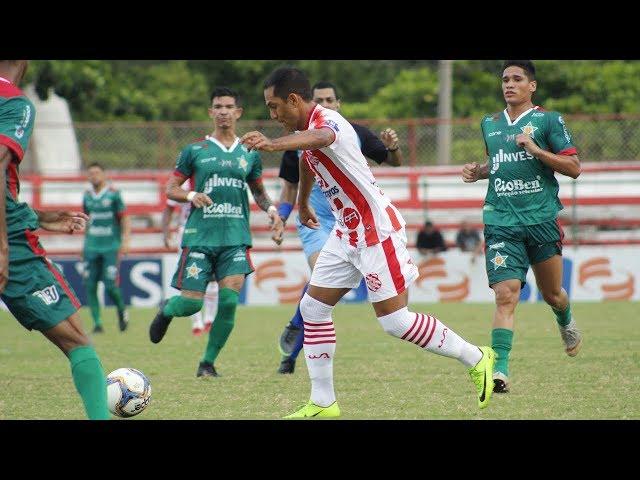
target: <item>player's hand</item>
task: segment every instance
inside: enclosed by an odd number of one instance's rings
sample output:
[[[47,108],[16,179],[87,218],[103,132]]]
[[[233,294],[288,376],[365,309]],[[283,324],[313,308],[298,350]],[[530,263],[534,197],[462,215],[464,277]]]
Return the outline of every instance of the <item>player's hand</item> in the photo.
[[[0,247],[0,293],[3,292],[8,282],[9,272],[9,255],[8,246],[3,248]],[[5,242],[7,241],[5,237]]]
[[[256,131],[246,133],[240,140],[240,144],[241,142],[249,151],[254,150],[259,150],[269,152],[275,151],[273,141],[260,132]]]
[[[321,226],[319,222],[312,207],[308,205],[304,205],[300,204],[299,207],[299,217],[302,224],[313,229],[317,229]]]
[[[521,133],[516,136],[515,141],[518,146],[525,149],[530,155],[535,156],[538,151],[540,150],[531,137],[527,134]]]
[[[203,193],[199,192],[198,192],[191,201],[192,205],[196,208],[201,208],[205,206],[209,206],[213,204],[213,202],[209,196]]]
[[[394,150],[399,147],[399,141],[397,133],[391,128],[387,128],[381,132],[380,137],[381,140],[387,149]]]
[[[464,165],[462,172],[462,178],[465,183],[471,183],[475,182],[479,180],[480,172],[480,165],[476,162],[468,163]]]
[[[86,226],[86,222],[89,220],[89,216],[82,212],[70,211],[58,211],[56,212],[48,212],[40,218],[40,227],[46,230],[50,231],[66,233],[70,234],[83,232]]]
[[[282,243],[283,239],[284,227],[284,223],[281,218],[277,212],[273,213],[275,214],[270,214],[270,220],[271,230],[274,232],[271,238],[278,246]]]

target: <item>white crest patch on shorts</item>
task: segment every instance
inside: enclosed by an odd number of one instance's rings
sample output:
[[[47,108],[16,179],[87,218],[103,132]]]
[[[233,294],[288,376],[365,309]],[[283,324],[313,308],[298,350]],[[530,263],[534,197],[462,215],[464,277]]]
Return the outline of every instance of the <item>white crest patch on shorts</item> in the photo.
[[[378,291],[381,287],[382,286],[382,282],[379,278],[377,273],[368,273],[365,277],[365,281],[367,285],[368,289],[374,292]]]

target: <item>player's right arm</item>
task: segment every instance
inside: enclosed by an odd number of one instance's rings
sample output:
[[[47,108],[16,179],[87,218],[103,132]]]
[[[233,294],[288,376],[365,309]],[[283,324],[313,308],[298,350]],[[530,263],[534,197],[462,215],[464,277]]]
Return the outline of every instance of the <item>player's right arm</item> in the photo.
[[[275,151],[298,150],[314,150],[330,146],[336,139],[336,133],[330,125],[323,125],[318,128],[303,131],[293,134],[273,139],[270,139],[260,132],[255,131],[249,132],[241,138],[241,142],[249,150],[258,150],[270,152]]]
[[[475,162],[464,164],[462,172],[462,178],[465,183],[472,183],[482,179],[487,179],[489,176],[489,168],[488,163],[483,164],[479,164]]]
[[[167,197],[172,200],[184,203],[191,201],[194,207],[199,208],[213,204],[213,203],[209,196],[203,193],[194,191],[188,192],[182,189],[181,186],[189,177],[174,171],[174,175],[171,176],[167,184],[166,191]]]
[[[175,170],[167,182],[166,191],[167,197],[172,200],[185,203],[190,201],[194,207],[199,208],[213,204],[212,200],[204,193],[192,191],[188,192],[181,188],[182,184],[190,177],[194,174],[193,167],[193,162],[190,154],[191,150],[189,146],[182,150],[177,160]]]
[[[465,164],[462,171],[462,178],[465,183],[472,183],[482,179],[486,179],[489,178],[489,155],[488,148],[484,134],[484,119],[487,117],[483,117],[481,124],[481,130],[485,147],[485,151],[487,159],[486,163],[482,164],[475,162]]]
[[[9,269],[9,250],[6,219],[6,170],[9,164],[12,160],[13,153],[4,145],[0,144],[0,293],[4,291],[8,281]]]

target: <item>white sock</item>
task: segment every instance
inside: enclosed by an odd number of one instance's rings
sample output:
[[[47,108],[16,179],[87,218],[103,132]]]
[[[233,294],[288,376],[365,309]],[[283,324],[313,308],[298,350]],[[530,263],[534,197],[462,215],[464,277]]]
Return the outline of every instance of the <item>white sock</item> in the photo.
[[[334,403],[336,399],[333,384],[333,360],[335,352],[336,340],[334,326],[331,316],[333,307],[325,304],[313,298],[306,293],[300,303],[300,309],[304,323],[304,354],[311,382],[311,401],[319,406],[326,407]]]
[[[203,311],[204,317],[203,319],[205,324],[212,324],[215,318],[217,312],[218,296],[218,282],[209,282],[205,293],[204,300],[204,307]]]
[[[405,307],[397,311],[385,316],[377,318],[386,332],[392,335],[415,344],[424,349],[437,354],[457,359],[469,368],[475,366],[482,357],[482,353],[477,346],[467,342],[432,315],[411,312]]]
[[[195,328],[201,329],[203,328],[202,317],[202,313],[203,312],[199,311],[191,315],[192,323],[192,329],[197,329]]]

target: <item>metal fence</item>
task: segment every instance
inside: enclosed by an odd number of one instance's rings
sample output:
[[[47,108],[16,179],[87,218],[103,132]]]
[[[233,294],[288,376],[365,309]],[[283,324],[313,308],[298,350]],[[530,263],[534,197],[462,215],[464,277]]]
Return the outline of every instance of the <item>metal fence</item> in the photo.
[[[97,161],[103,163],[107,168],[120,170],[139,169],[171,169],[181,147],[213,131],[211,122],[156,122],[136,123],[108,122],[94,123],[79,122],[74,125],[84,165]],[[566,115],[565,119],[583,161],[611,161],[640,160],[640,115]],[[437,161],[437,127],[444,122],[430,118],[415,119],[371,120],[354,121],[370,128],[376,133],[388,126],[398,131],[406,165],[435,165]],[[479,119],[460,119],[451,121],[452,135],[450,165],[484,160],[484,144],[481,136]],[[283,130],[275,121],[240,121],[237,132],[242,133],[252,130],[259,130],[271,137],[283,135]],[[281,153],[263,153],[264,167],[278,167]],[[54,124],[43,124],[39,128],[60,128]]]

